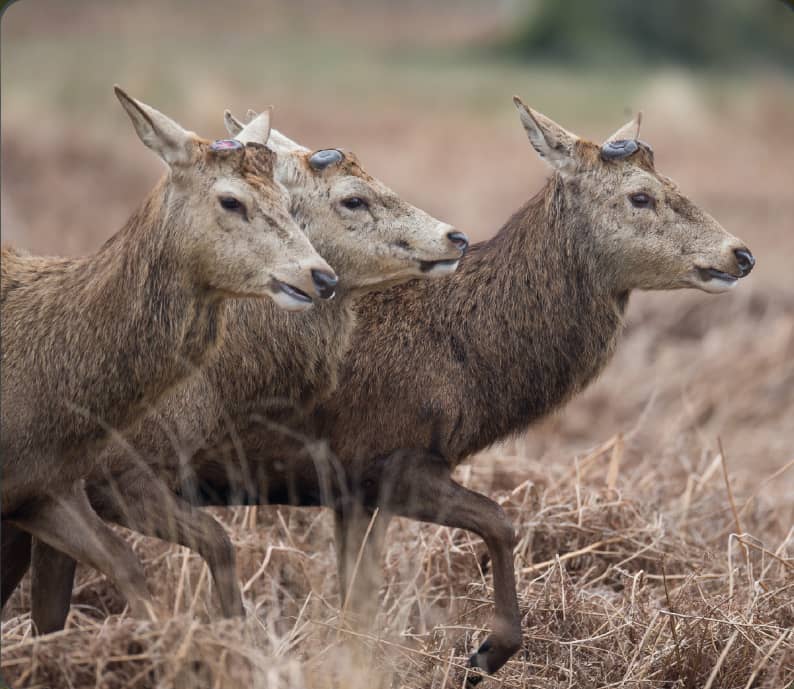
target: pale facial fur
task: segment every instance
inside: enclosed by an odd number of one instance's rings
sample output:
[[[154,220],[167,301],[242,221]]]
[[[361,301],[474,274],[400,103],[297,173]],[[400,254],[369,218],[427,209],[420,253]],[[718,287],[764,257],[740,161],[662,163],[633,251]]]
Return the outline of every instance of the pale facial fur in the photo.
[[[720,224],[681,193],[675,183],[655,170],[652,150],[640,141],[636,152],[621,158],[605,159],[599,146],[575,136],[544,116],[531,110],[516,99],[522,122],[535,149],[561,175],[565,202],[576,209],[578,217],[584,217],[599,265],[608,265],[615,273],[610,277],[618,290],[629,291],[633,289],[658,290],[692,287],[711,293],[723,292],[735,286],[738,279],[750,272],[755,261],[744,242],[727,232]],[[639,126],[639,120],[630,122],[612,135],[606,142],[634,140]]]
[[[382,287],[415,278],[440,277],[454,272],[462,255],[461,249],[448,236],[457,230],[404,201],[386,186],[363,170],[354,154],[341,150],[342,160],[323,169],[314,169],[310,162],[313,152],[273,129],[268,145],[277,152],[276,177],[289,191],[291,198],[291,212],[318,250],[340,275],[340,285],[349,290]],[[241,125],[227,114],[226,123],[232,133]]]
[[[168,166],[171,184],[160,213],[191,228],[182,239],[185,251],[193,259],[191,277],[200,288],[218,292],[221,296],[270,296],[281,307],[291,309],[309,308],[317,292],[313,271],[335,277],[330,267],[318,254],[288,212],[290,196],[274,178],[274,155],[265,145],[270,133],[269,112],[264,112],[238,133],[237,140],[218,147],[186,130],[165,115],[117,90],[117,94],[143,142],[161,157]]]

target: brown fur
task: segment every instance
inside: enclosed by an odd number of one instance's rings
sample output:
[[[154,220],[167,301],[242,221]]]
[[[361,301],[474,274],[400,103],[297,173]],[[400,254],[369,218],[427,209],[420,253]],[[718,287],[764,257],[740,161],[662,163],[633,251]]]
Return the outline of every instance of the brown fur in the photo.
[[[258,276],[283,260],[328,270],[287,213],[285,193],[273,179],[272,152],[251,143],[230,153],[210,151],[209,144],[182,129],[166,117],[116,90],[143,140],[171,165],[170,174],[161,181],[121,231],[91,256],[77,259],[46,259],[4,247],[1,264],[2,330],[1,434],[3,537],[19,528],[64,548],[116,579],[139,613],[148,598],[142,572],[130,549],[92,513],[79,480],[93,473],[98,454],[115,431],[123,430],[150,409],[166,392],[206,363],[223,334],[223,297],[230,294],[267,294],[269,279]],[[206,202],[207,190],[218,181],[231,180],[250,197],[247,220],[229,219],[225,210],[197,220],[194,207]],[[248,253],[260,262],[249,278]],[[3,603],[9,591],[4,581]]]
[[[203,362],[215,346],[221,333],[220,300],[209,291],[203,299],[178,268],[173,245],[181,229],[177,222],[166,227],[163,216],[165,186],[162,182],[127,224],[91,258],[46,261],[4,247],[2,256],[3,302],[3,373],[4,455],[3,512],[7,516],[43,486],[54,482],[70,482],[88,474],[81,457],[94,454],[114,429],[122,428],[156,401],[161,394]],[[56,455],[60,458],[55,477],[52,465],[29,462],[30,453]],[[24,346],[14,344],[24,333]]]

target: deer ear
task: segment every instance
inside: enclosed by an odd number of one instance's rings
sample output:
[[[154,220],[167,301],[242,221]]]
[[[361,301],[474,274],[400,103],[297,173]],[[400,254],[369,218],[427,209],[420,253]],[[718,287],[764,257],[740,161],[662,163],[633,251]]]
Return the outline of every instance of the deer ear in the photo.
[[[141,102],[134,99],[116,85],[114,88],[115,94],[129,116],[138,135],[142,142],[161,157],[169,166],[187,164],[192,160],[193,146],[196,141],[196,135],[192,132],[185,130],[178,124],[157,110]]]
[[[576,165],[574,155],[574,148],[578,138],[550,119],[526,106],[518,96],[514,96],[513,100],[532,146],[543,159],[554,168],[562,172],[572,172]]]
[[[244,125],[232,115],[232,113],[228,109],[224,111],[224,122],[228,133],[233,137],[240,133],[244,127]]]
[[[302,153],[308,153],[309,149],[296,142],[280,132],[276,129],[271,130],[271,136],[269,144],[278,154]]]
[[[234,138],[243,143],[251,142],[266,145],[270,136],[272,107],[269,107],[259,114],[240,130]]]
[[[642,122],[642,112],[639,111],[634,118],[625,124],[604,141],[606,142],[625,140],[634,140],[639,138],[640,127]]]

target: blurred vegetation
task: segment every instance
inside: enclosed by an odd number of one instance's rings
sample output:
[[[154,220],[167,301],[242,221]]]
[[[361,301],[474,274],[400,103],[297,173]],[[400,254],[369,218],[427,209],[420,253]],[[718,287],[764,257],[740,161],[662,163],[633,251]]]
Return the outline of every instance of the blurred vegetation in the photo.
[[[733,69],[771,64],[794,70],[794,15],[790,0],[605,0],[597,2],[590,0],[536,0],[528,4],[521,19],[500,47],[500,51],[524,59],[587,64],[621,63],[627,61],[649,64],[669,63],[712,68],[729,67]]]

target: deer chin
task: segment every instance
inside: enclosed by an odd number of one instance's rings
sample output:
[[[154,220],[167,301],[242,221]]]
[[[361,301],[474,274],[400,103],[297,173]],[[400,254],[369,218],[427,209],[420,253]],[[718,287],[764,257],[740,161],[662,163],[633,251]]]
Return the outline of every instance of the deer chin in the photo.
[[[442,277],[453,273],[459,265],[460,258],[431,261],[412,258],[389,272],[382,268],[382,272],[345,283],[348,289],[371,291],[379,291],[419,278],[424,279]]]
[[[434,261],[419,261],[420,270],[424,277],[442,277],[454,273],[460,263],[460,258],[452,259]]]
[[[726,292],[732,289],[737,285],[739,278],[726,272],[720,271],[714,268],[703,268],[697,267],[693,270],[689,283],[694,287],[706,292],[716,294]]]
[[[269,290],[268,295],[279,308],[289,311],[303,311],[307,310],[313,306],[313,300],[309,295],[296,287],[280,280],[273,278],[269,284]]]

